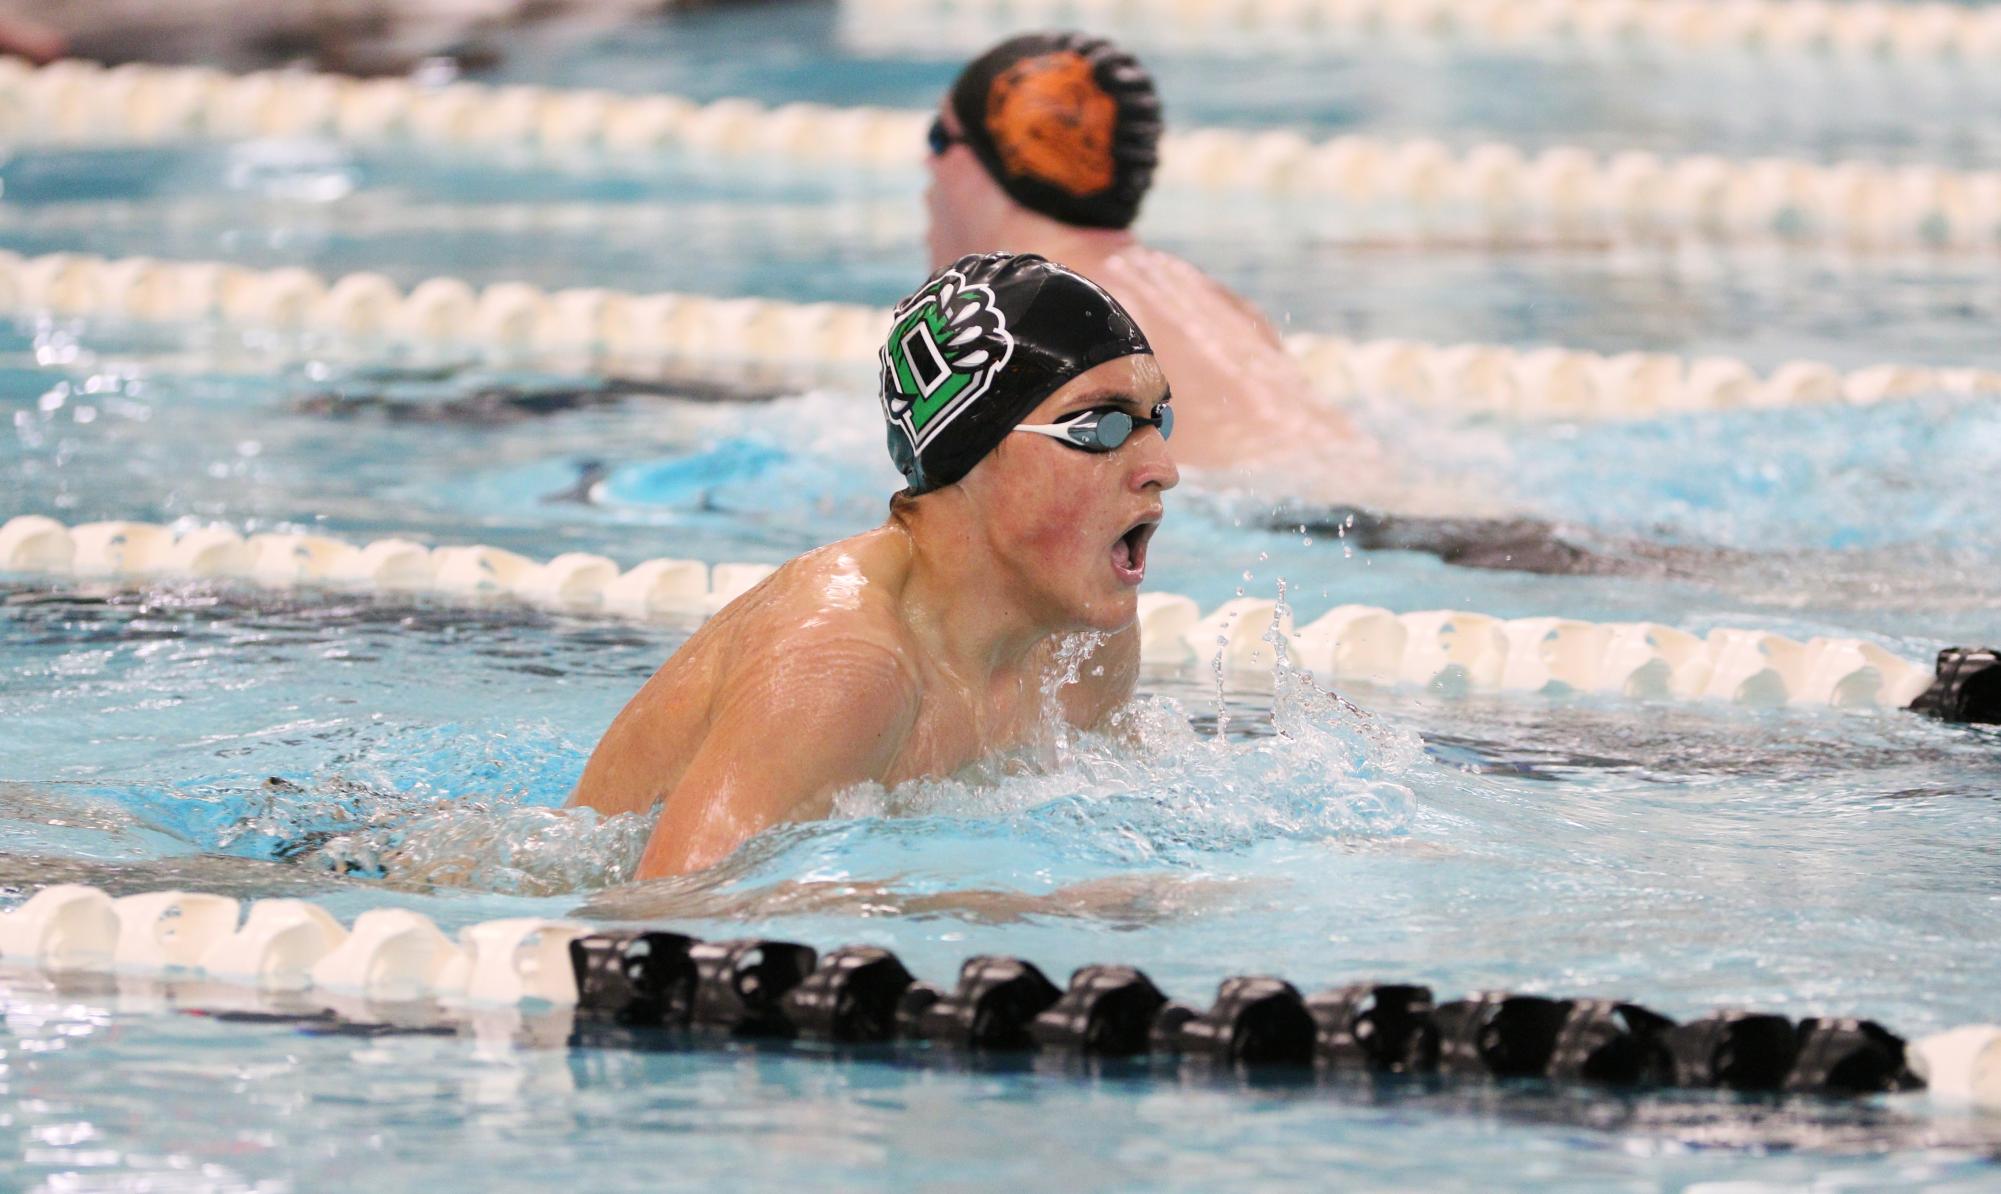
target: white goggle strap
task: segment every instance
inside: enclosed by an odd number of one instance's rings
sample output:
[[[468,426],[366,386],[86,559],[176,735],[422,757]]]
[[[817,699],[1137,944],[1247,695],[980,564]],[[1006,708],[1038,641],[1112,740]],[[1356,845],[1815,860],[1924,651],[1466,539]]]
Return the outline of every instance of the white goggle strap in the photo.
[[[1019,424],[1011,430],[1036,433],[1069,443],[1089,446],[1092,441],[1081,439],[1075,432],[1081,425],[1095,429],[1097,420],[1093,416],[1095,412],[1086,410],[1079,413],[1062,422],[1041,425]]]

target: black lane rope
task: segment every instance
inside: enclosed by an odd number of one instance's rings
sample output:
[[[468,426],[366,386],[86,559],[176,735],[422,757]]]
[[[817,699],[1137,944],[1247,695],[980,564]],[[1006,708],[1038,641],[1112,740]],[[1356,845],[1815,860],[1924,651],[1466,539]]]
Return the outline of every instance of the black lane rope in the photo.
[[[1422,985],[1359,983],[1306,996],[1286,980],[1257,976],[1225,978],[1207,1009],[1172,1001],[1141,971],[1124,965],[1083,966],[1061,990],[1033,963],[1003,955],[968,958],[950,991],[917,981],[894,954],[874,946],[847,946],[820,957],[805,944],[754,939],[708,942],[666,931],[637,929],[595,933],[570,942],[577,987],[576,1043],[602,1043],[621,1034],[699,1030],[737,1040],[776,1039],[855,1047],[891,1047],[987,1057],[1035,1053],[1079,1060],[1169,1060],[1226,1070],[1542,1080],[1630,1088],[1684,1088],[1853,1097],[1924,1088],[1907,1063],[1904,1039],[1870,1020],[1720,1011],[1682,1024],[1632,1003],[1487,991],[1442,1004]]]
[[[2001,1155],[2001,1125],[1928,1117],[1865,1097],[1925,1089],[1907,1062],[1905,1040],[1873,1021],[1722,1010],[1682,1023],[1621,1000],[1485,992],[1441,1004],[1423,985],[1363,982],[1304,995],[1291,983],[1264,975],[1225,978],[1206,1009],[1170,1000],[1142,971],[1123,965],[1085,965],[1062,990],[1030,961],[988,954],[966,960],[950,990],[918,981],[893,953],[875,946],[848,946],[823,955],[799,943],[754,939],[704,941],[672,931],[618,928],[569,942],[576,1005],[535,1002],[503,1008],[444,1006],[429,998],[387,1003],[315,990],[261,994],[196,976],[143,983],[175,1012],[214,1020],[286,1027],[313,1037],[478,1037],[533,1050],[772,1055],[821,1062],[1047,1077],[1083,1084],[1168,1085],[1265,1094],[1301,1094],[1596,1130],[1634,1131],[1726,1147],[1858,1150],[1946,1147]],[[66,973],[40,977],[64,997],[126,994],[132,977]],[[16,982],[0,973],[0,1001]]]
[[[1954,647],[1941,650],[1937,657],[1933,684],[1907,707],[1909,711],[1949,722],[1980,724],[2001,724],[2001,651],[1983,647]]]

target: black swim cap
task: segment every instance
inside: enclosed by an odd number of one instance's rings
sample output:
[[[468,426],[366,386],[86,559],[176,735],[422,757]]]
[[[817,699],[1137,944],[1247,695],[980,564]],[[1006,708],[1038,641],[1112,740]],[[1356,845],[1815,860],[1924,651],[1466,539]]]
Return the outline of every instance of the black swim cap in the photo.
[[[949,102],[968,146],[1006,193],[1022,206],[1070,224],[1106,228],[1127,228],[1136,217],[1158,161],[1157,144],[1162,131],[1161,107],[1150,76],[1132,56],[1104,39],[1073,33],[1019,35],[999,44],[969,64],[952,87]]]
[[[1082,276],[1034,254],[991,253],[964,257],[938,272],[895,309],[889,335],[880,353],[882,403],[891,455],[914,495],[958,482],[1047,396],[1078,375],[1109,360],[1153,352],[1139,328],[1111,294]]]

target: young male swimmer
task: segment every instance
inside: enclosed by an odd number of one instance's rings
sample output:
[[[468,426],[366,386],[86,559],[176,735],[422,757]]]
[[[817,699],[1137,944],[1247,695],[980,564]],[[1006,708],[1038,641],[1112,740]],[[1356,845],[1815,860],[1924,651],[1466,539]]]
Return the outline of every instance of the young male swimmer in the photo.
[[[641,879],[688,872],[718,861],[755,833],[779,822],[825,816],[836,791],[868,780],[886,785],[950,773],[993,753],[1031,742],[1051,711],[1077,728],[1097,728],[1131,697],[1139,660],[1135,613],[1150,540],[1178,474],[1165,443],[1175,424],[1167,382],[1141,329],[1112,295],[1078,274],[1033,254],[994,253],[960,258],[898,306],[881,357],[881,396],[891,454],[907,482],[882,526],[800,556],[703,625],[622,710],[597,746],[570,803],[610,814],[661,809],[636,876]],[[1060,642],[1085,630],[1106,636],[1045,710]]]
[[[1167,379],[1183,402],[1184,435],[1175,448],[1180,463],[1208,469],[1270,465],[1306,445],[1322,461],[1334,452],[1350,462],[1373,456],[1373,448],[1337,409],[1316,400],[1312,382],[1260,314],[1246,301],[1181,259],[1143,245],[1130,230],[1152,179],[1162,127],[1161,109],[1151,78],[1133,57],[1103,39],[1066,33],[1021,35],[1001,43],[970,63],[950,89],[930,130],[929,248],[933,269],[965,254],[1000,249],[1031,252],[1060,261],[1106,288],[1145,329]]]

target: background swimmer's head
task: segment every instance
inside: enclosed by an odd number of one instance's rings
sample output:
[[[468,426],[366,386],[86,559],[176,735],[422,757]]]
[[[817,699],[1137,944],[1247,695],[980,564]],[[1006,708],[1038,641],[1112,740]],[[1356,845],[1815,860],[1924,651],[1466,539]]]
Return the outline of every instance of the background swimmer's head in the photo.
[[[966,67],[947,96],[939,116],[952,143],[932,158],[932,185],[928,192],[934,260],[990,246],[977,243],[979,234],[1008,202],[1068,224],[1087,228],[1122,229],[1133,223],[1152,178],[1162,126],[1160,104],[1149,75],[1133,57],[1106,40],[1073,33],[1019,35],[995,46]]]
[[[960,533],[975,536],[1017,581],[1015,599],[1035,604],[1048,625],[1118,629],[1134,615],[1148,538],[1160,515],[1160,494],[1179,480],[1159,429],[1140,426],[1117,450],[1094,454],[1043,435],[1011,434],[1024,422],[1044,424],[1096,408],[1112,408],[1143,419],[1168,398],[1167,383],[1142,332],[1113,297],[1083,276],[1034,254],[995,253],[962,257],[897,306],[880,358],[882,406],[891,456],[909,483],[897,507],[907,515],[918,496],[948,489],[955,509],[972,517]]]

